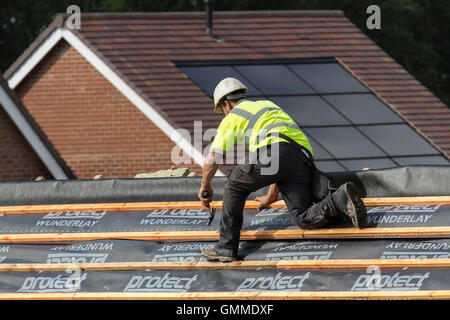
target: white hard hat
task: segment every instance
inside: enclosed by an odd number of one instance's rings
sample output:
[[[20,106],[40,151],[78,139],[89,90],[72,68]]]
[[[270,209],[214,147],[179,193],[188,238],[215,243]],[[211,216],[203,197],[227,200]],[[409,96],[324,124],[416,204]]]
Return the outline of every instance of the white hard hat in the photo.
[[[215,104],[214,112],[219,114],[223,112],[221,108],[219,107],[219,103],[223,98],[228,96],[232,93],[239,90],[244,90],[244,93],[238,96],[227,97],[233,99],[244,97],[248,89],[240,80],[233,78],[229,77],[220,81],[216,87],[213,94],[214,98],[214,106]]]

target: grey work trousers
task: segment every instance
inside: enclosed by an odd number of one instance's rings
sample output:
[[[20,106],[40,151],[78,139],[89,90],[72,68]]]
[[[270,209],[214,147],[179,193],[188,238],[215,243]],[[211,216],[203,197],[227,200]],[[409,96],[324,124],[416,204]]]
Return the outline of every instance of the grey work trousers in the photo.
[[[254,164],[239,165],[235,168],[225,183],[223,199],[223,210],[220,225],[220,235],[218,247],[231,250],[237,253],[243,219],[243,211],[246,200],[251,193],[263,187],[276,183],[291,215],[297,225],[303,229],[309,229],[318,228],[329,223],[334,218],[329,213],[335,209],[330,196],[326,198],[317,204],[313,205],[311,177],[313,169],[304,162],[305,156],[300,151],[290,144],[281,142],[279,146],[279,167],[276,173],[271,175],[262,174],[263,168],[269,167],[271,163],[262,164],[259,160]]]

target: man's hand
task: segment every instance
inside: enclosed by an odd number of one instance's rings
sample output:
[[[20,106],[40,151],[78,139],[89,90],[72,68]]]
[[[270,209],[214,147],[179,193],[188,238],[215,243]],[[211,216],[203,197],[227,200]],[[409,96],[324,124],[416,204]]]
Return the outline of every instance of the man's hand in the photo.
[[[257,209],[259,211],[265,208],[273,202],[273,200],[271,203],[269,196],[267,195],[263,195],[265,196],[257,197],[254,199],[259,202],[260,202]]]
[[[270,185],[270,186],[267,194],[263,196],[255,198],[256,201],[260,202],[260,203],[257,209],[259,211],[265,208],[272,203],[276,201],[278,197],[279,189],[277,185],[275,184]]]
[[[211,182],[218,168],[218,164],[215,162],[215,158],[216,154],[214,152],[210,152],[207,156],[205,160],[202,172],[202,180],[200,189],[198,195],[199,200],[201,201],[202,205],[209,208],[209,204],[212,200],[213,195],[213,191],[211,187]],[[202,194],[206,191],[209,195],[206,197]]]
[[[212,200],[213,195],[213,191],[210,185],[206,185],[208,186],[201,187],[198,194],[198,197],[202,204],[204,206],[209,208],[209,204]],[[205,195],[205,191],[208,195],[206,198]]]

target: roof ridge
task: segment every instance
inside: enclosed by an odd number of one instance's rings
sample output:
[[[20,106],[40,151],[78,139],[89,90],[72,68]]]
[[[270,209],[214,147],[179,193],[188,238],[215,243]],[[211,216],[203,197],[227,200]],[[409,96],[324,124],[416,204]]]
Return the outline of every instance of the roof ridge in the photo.
[[[344,12],[341,10],[251,10],[247,11],[214,11],[214,15],[218,17],[224,17],[228,16],[239,17],[249,16],[254,17],[255,15],[262,16],[278,16],[282,17],[297,16],[303,16],[308,17],[312,16],[316,17],[325,16],[344,16]],[[151,17],[166,18],[180,17],[185,18],[194,18],[203,17],[206,13],[203,11],[176,11],[172,12],[114,12],[82,13],[82,16],[87,17],[96,17],[115,18],[123,16],[137,18],[147,18]]]

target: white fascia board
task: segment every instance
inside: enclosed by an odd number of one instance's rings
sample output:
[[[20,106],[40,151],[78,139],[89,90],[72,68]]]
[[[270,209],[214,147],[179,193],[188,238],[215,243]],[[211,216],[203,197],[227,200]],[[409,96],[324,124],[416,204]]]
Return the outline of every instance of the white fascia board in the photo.
[[[199,165],[203,168],[204,158],[201,152],[194,148],[194,146],[176,130],[151,106],[143,99],[104,62],[75,35],[69,30],[65,28],[56,28],[50,35],[35,51],[27,60],[8,80],[9,85],[13,90],[54,46],[62,37],[65,40],[78,52],[120,92],[160,129]],[[219,169],[216,175],[220,176],[224,175]]]
[[[6,112],[21,132],[41,160],[56,180],[57,179],[68,179],[68,177],[53,156],[28,122],[24,116],[5,90],[0,86],[0,102]]]
[[[9,77],[8,82],[9,87],[14,90],[15,88],[47,54],[58,42],[62,37],[62,29],[58,28],[54,30],[26,60],[14,73],[14,74]]]

